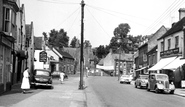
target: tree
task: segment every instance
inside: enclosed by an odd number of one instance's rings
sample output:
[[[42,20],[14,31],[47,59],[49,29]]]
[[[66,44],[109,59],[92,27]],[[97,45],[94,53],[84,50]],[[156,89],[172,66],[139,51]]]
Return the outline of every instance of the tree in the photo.
[[[54,29],[50,31],[49,35],[48,44],[54,47],[60,47],[58,48],[68,47],[69,39],[68,35],[67,37],[67,32],[64,31],[64,29],[61,29],[58,31]],[[46,33],[44,31],[43,33],[44,37],[47,37]]]
[[[90,41],[89,40],[85,40],[84,43],[84,48],[91,47],[92,47]]]
[[[120,46],[121,50],[125,50],[123,51],[128,52],[130,49],[131,48],[127,46],[129,45],[127,44],[129,40],[128,41],[127,35],[128,37],[128,33],[129,33],[131,28],[130,28],[129,24],[125,23],[122,23],[118,25],[119,26],[115,28],[113,32],[114,36],[115,37],[112,37],[110,42],[109,47],[112,48],[113,52],[118,52],[118,49]],[[121,41],[122,42],[118,42],[119,38]]]
[[[104,58],[109,52],[109,47],[108,46],[100,45],[100,46],[96,48],[95,53],[98,58]]]
[[[77,44],[79,41],[76,37],[75,35],[71,41],[70,46],[70,47],[75,48],[77,47]]]

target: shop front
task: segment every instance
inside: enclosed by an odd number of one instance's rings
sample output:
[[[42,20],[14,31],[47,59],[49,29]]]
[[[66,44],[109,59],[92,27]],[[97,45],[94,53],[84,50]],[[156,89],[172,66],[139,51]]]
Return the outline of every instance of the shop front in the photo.
[[[14,37],[8,36],[6,34],[2,32],[0,34],[0,93],[2,93],[3,92],[11,89],[11,83],[12,81],[11,82],[12,68],[12,52],[14,39],[12,38]]]

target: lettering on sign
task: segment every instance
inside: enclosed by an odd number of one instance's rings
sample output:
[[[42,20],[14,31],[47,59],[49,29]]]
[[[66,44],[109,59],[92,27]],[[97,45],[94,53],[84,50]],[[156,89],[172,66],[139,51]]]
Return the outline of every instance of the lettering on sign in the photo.
[[[39,53],[39,61],[42,62],[47,62],[47,53],[44,51],[43,51]]]

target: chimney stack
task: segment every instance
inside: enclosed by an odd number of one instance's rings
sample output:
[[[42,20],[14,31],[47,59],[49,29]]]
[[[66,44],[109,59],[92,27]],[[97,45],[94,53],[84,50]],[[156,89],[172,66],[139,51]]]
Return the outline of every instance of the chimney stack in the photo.
[[[185,8],[180,8],[179,11],[179,20],[180,20],[185,17]]]

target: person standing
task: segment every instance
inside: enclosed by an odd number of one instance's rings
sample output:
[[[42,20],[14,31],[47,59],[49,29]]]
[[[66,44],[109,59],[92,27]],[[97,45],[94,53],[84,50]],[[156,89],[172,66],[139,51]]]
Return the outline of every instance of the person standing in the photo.
[[[63,83],[64,77],[65,74],[62,72],[60,72],[60,82]]]
[[[28,68],[27,66],[23,73],[23,77],[21,87],[22,91],[23,89],[23,94],[27,93],[26,92],[26,90],[30,89],[29,75]]]

